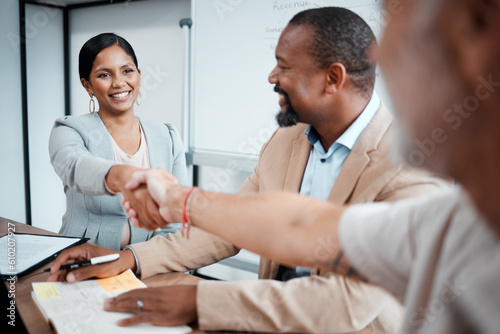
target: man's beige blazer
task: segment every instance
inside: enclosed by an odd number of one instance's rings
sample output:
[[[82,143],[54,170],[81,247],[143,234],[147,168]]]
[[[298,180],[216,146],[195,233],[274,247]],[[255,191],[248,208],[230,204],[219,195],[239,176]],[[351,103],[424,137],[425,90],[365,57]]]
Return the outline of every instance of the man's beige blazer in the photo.
[[[313,268],[311,276],[283,282],[271,280],[276,274],[279,264],[267,259],[261,259],[259,278],[267,280],[236,282],[205,281],[198,284],[197,306],[200,330],[227,330],[273,332],[348,333],[369,327],[389,332],[397,332],[402,319],[401,306],[379,288],[328,272],[320,272]],[[347,204],[378,201],[392,201],[429,192],[445,184],[444,182],[418,171],[407,169],[393,162],[390,150],[392,116],[383,105],[361,135],[346,160],[327,200],[341,204]],[[263,147],[255,171],[240,188],[240,194],[275,191],[299,191],[311,147],[304,132],[308,125],[300,124],[290,128],[278,129]],[[239,250],[230,243],[193,227],[188,241],[178,233],[164,237],[156,237],[147,242],[133,245],[139,261],[143,278],[169,271],[184,271],[208,265],[236,254]]]

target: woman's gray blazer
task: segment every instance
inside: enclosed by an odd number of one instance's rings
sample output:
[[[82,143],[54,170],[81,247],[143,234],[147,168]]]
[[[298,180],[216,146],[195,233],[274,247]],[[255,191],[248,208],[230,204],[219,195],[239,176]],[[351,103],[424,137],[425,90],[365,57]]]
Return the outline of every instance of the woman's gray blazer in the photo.
[[[115,164],[110,136],[98,113],[80,116],[65,116],[56,120],[50,136],[49,145],[49,151],[52,165],[63,183],[67,201],[67,209],[62,220],[62,226],[59,232],[64,235],[80,237],[88,237],[92,243],[118,250],[124,225],[127,221],[127,217],[121,203],[122,194],[111,195],[105,190],[104,180],[110,168]],[[170,172],[179,179],[180,184],[187,184],[187,178],[185,156],[182,142],[176,129],[171,125],[139,119],[145,134],[152,168],[162,168]],[[150,239],[154,233],[143,229],[139,229],[130,224],[131,230],[131,243],[141,242]],[[176,229],[168,228],[159,233],[163,235]]]

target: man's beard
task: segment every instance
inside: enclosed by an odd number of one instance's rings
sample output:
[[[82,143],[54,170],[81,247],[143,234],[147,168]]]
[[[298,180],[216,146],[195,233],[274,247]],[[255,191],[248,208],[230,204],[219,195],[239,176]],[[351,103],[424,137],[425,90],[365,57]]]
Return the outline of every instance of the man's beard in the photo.
[[[287,93],[283,90],[277,86],[275,86],[274,91],[283,95],[285,100],[285,103],[281,110],[276,116],[276,121],[280,127],[288,127],[296,125],[299,121],[298,116],[295,111],[291,105],[289,97]]]

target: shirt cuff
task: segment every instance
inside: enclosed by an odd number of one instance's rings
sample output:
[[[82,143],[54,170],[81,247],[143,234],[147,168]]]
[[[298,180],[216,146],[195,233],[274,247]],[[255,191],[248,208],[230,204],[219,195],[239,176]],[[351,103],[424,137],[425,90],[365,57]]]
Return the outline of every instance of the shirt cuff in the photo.
[[[122,249],[124,250],[131,250],[133,254],[135,261],[136,265],[136,269],[135,274],[139,276],[141,275],[141,270],[139,262],[136,254],[134,250],[134,249],[129,246],[127,246]]]

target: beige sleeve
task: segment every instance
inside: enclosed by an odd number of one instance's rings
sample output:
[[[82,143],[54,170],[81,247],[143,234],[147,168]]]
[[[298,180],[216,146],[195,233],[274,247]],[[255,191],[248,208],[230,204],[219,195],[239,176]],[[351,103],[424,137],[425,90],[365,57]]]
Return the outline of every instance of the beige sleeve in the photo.
[[[223,259],[235,255],[240,250],[230,243],[216,236],[201,230],[195,227],[191,227],[189,239],[182,236],[180,232],[164,236],[155,236],[149,241],[131,245],[137,256],[141,270],[141,278],[146,278],[161,273],[175,271],[182,272],[215,263]]]
[[[259,192],[259,178],[260,162],[260,158],[259,161],[253,172],[245,181],[241,186],[238,191],[238,194],[242,194],[257,193]]]
[[[259,178],[258,173],[258,166],[257,166],[254,171],[252,175],[247,178],[238,191],[239,194],[256,193],[260,192],[259,191],[259,187],[258,178]]]
[[[240,188],[238,192],[239,194],[258,193],[260,190],[260,171],[263,157],[264,153],[279,131],[279,127],[272,135],[270,139],[263,145],[259,154],[259,160],[252,174],[245,181]]]
[[[372,285],[348,279],[334,274],[325,277],[319,276],[306,277],[283,282],[268,280],[232,282],[204,281],[198,284],[197,305],[200,329],[206,331],[217,330],[271,332],[338,333],[356,332],[367,327],[390,333],[398,332],[402,319],[402,306],[381,289]]]

